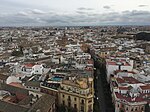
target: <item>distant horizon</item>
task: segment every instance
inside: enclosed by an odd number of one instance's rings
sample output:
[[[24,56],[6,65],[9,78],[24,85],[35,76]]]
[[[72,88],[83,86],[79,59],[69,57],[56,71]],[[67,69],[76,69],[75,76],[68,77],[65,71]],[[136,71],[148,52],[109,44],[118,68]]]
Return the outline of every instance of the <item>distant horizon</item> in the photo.
[[[58,25],[54,26],[46,25],[48,26],[42,25],[44,26],[41,25],[37,26],[39,25],[31,26],[24,26],[26,25],[22,26],[16,26],[18,25],[14,26],[0,26],[0,28],[7,28],[11,27],[9,28],[16,27],[14,28],[27,27],[104,27],[109,26],[107,27],[111,26],[115,26],[115,27],[119,26],[123,26],[126,27],[124,26],[131,27],[135,27],[133,26],[138,27],[142,27],[146,26],[150,27],[150,25],[119,25],[115,24],[117,25],[77,25],[73,26],[69,25],[66,25],[62,26],[64,25],[60,26]]]
[[[43,0],[41,3],[41,0],[1,0],[0,3],[0,26],[16,26],[20,27],[25,26],[93,26],[122,25],[150,25],[150,0],[125,0],[120,2],[120,0],[107,0],[103,1],[97,0]]]

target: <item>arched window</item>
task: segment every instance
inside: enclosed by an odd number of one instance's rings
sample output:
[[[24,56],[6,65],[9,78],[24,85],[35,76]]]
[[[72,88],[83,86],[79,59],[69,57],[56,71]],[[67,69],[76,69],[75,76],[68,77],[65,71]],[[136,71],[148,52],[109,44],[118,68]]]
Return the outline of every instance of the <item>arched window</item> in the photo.
[[[141,109],[143,112],[144,108],[144,107],[142,107]]]
[[[36,96],[37,100],[39,97],[37,94]]]
[[[84,100],[82,99],[81,103],[84,104]]]

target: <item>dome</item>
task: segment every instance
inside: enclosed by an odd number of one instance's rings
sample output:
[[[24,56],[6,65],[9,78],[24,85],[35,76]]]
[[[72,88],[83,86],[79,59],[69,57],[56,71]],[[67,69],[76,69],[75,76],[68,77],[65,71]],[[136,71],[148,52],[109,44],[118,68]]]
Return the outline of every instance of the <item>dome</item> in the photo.
[[[20,81],[14,76],[9,76],[6,81],[6,84],[9,84],[13,82],[19,82],[20,84]]]
[[[93,80],[93,78],[89,78],[89,81],[92,82]]]
[[[79,81],[78,79],[78,82],[77,82],[81,88],[87,88],[88,86],[86,82],[82,80]]]

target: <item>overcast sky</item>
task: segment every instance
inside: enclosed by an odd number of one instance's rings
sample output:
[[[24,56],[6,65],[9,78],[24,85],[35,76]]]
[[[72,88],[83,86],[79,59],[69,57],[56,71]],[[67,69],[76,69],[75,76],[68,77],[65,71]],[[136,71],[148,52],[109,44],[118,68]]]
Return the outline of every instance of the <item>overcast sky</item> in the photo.
[[[65,25],[69,26],[80,25],[150,25],[150,0],[0,0],[0,26],[46,26],[61,26]]]

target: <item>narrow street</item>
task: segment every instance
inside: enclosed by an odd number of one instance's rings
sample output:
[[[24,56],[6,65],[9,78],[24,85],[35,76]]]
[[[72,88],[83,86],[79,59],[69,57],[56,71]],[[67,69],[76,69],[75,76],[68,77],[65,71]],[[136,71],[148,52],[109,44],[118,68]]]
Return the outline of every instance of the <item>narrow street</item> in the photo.
[[[95,100],[97,100],[96,102],[99,108],[97,109],[100,110],[95,112],[114,112],[114,107],[112,103],[112,99],[110,89],[110,87],[106,80],[106,71],[104,66],[102,66],[102,65],[99,61],[95,60],[94,65],[96,69],[94,75],[95,83],[94,87],[95,85]]]
[[[100,76],[100,73],[99,69],[97,69],[95,74],[97,78],[96,77],[95,84],[95,94],[96,98],[98,101],[101,112],[107,112],[105,111],[106,109],[105,104],[105,100],[103,96],[104,96],[104,93],[100,91],[105,91],[103,89],[102,82],[99,80],[102,80]]]

